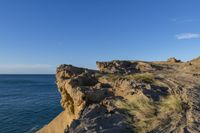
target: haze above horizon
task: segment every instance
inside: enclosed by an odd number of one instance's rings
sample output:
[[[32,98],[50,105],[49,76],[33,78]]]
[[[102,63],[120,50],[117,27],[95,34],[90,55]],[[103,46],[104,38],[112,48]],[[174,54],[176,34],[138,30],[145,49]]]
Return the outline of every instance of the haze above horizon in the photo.
[[[95,68],[95,61],[124,60],[139,60],[152,61],[165,60],[170,57],[175,57],[184,61],[190,60],[200,56],[200,5],[200,1],[196,0],[170,0],[166,1],[154,0],[149,1],[145,0],[56,0],[0,0],[0,74],[48,74],[55,73],[56,67],[61,64],[70,64],[82,67]]]

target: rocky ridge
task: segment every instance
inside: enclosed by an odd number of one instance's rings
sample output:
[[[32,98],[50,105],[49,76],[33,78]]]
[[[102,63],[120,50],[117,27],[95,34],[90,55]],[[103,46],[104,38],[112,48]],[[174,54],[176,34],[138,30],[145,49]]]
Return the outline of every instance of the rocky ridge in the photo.
[[[174,58],[170,58],[168,61],[158,62],[130,61],[122,61],[100,62],[96,63],[99,70],[92,70],[84,68],[80,68],[70,65],[62,65],[57,68],[56,77],[56,81],[61,97],[61,105],[64,110],[59,116],[46,126],[39,131],[42,133],[53,132],[57,133],[61,132],[70,133],[125,133],[133,132],[150,133],[158,132],[163,133],[196,133],[200,132],[200,58],[195,59],[187,62],[182,62]]]

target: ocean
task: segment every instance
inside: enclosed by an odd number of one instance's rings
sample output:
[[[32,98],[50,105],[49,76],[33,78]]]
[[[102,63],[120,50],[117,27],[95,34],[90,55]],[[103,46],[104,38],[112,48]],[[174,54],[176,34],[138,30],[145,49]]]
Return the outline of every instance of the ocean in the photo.
[[[37,131],[41,128],[46,124],[47,124],[62,111],[60,104],[60,96],[57,87],[55,83],[55,75],[0,75],[0,133],[33,133]]]

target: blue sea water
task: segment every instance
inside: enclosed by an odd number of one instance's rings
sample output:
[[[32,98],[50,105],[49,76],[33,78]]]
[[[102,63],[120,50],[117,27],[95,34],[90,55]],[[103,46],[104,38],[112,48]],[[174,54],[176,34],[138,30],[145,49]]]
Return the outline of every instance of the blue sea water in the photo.
[[[47,124],[56,116],[62,111],[60,104],[60,97],[59,93],[55,84],[55,75],[0,75],[0,133],[31,133],[35,132],[46,124]]]

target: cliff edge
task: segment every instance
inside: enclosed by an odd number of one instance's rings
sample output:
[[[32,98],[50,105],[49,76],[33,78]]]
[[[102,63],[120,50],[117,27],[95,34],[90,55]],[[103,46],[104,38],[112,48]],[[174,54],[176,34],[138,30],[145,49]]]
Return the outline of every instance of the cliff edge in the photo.
[[[127,61],[96,62],[98,70],[92,70],[84,68],[80,68],[70,65],[62,65],[57,68],[56,77],[56,81],[61,97],[61,106],[63,107],[64,111],[51,122],[40,130],[39,133],[91,133],[95,132],[100,133],[128,133],[137,132],[144,133],[148,132],[177,133],[195,133],[200,132],[200,58],[195,59],[187,62],[182,62],[174,58],[171,58],[166,61],[160,62]]]

